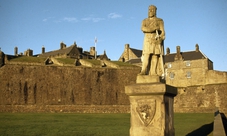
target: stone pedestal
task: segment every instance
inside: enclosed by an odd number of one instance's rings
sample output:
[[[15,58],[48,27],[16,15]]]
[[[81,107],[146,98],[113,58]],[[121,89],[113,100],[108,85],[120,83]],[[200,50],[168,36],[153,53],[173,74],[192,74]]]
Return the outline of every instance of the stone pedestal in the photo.
[[[125,87],[125,93],[129,96],[131,107],[131,121],[130,136],[174,136],[173,116],[173,107],[174,97],[177,93],[176,89],[165,84],[157,81],[158,78],[156,76],[154,80],[149,80],[150,76],[143,76],[139,75],[137,78],[137,84],[131,85]]]

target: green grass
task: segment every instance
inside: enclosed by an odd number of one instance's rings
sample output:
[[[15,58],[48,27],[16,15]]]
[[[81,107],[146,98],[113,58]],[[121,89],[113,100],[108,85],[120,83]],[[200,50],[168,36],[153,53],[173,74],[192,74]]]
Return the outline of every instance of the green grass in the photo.
[[[90,59],[84,59],[84,60],[93,64],[94,65],[101,65],[101,61],[100,60]]]
[[[214,115],[213,113],[175,113],[174,116],[174,120],[175,132],[176,136],[212,136]]]
[[[127,66],[128,67],[137,67],[137,66],[127,63],[119,61],[110,61],[113,63],[121,67]]]
[[[129,136],[130,120],[130,114],[87,114],[65,113],[0,113],[0,136],[14,135],[21,136],[31,136],[37,135],[44,136],[42,135],[50,136],[54,136],[58,135],[59,136],[63,135],[72,136]],[[213,119],[213,114],[205,114],[207,113],[199,114],[188,114],[190,113],[184,114],[177,113],[174,115],[175,119],[175,130],[176,136],[185,136],[183,135],[191,136],[196,135],[203,136],[208,133],[212,131],[213,127],[206,127],[206,124],[212,123]],[[206,132],[203,131],[207,128]]]
[[[22,56],[18,56],[20,57],[11,58],[10,61],[13,62],[20,62],[35,63],[45,63],[43,62],[47,59],[44,57],[36,57]]]
[[[68,58],[56,58],[60,63],[67,64],[74,64],[75,60],[76,59]]]

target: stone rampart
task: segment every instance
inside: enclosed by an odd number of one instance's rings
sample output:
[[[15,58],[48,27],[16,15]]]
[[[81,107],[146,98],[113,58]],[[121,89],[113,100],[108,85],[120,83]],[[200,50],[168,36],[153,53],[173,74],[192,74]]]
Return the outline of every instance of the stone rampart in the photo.
[[[119,69],[113,68],[100,68],[78,67],[54,66],[42,66],[20,65],[5,65],[0,68],[0,106],[3,108],[0,108],[0,112],[14,111],[18,110],[18,105],[24,107],[34,106],[41,107],[49,105],[53,107],[62,107],[70,105],[88,106],[91,105],[103,106],[110,105],[110,107],[114,105],[129,105],[128,96],[124,93],[124,89],[125,85],[135,83],[136,79],[136,76],[140,69],[138,68],[131,69],[123,68]],[[6,110],[9,109],[10,106],[12,110]],[[38,109],[33,111],[39,111]]]
[[[214,84],[227,83],[227,72],[212,70],[208,70],[206,76],[207,74],[206,80],[206,84]]]
[[[130,105],[0,105],[0,112],[16,112],[23,113],[21,112],[33,113],[31,112],[46,113],[48,112],[57,113],[61,112],[66,113],[105,113],[130,113]]]
[[[214,85],[197,86],[193,86],[185,88],[178,88],[178,94],[175,98],[174,103],[174,111],[177,112],[207,112],[211,113],[214,112],[217,107],[219,108],[220,112],[227,114],[227,101],[226,97],[227,91],[227,84],[212,84]]]
[[[128,97],[124,92],[126,85],[135,84],[137,75],[140,71],[140,68],[136,67],[106,68],[100,68],[68,66],[37,65],[35,65],[6,64],[0,68],[0,112],[75,112],[86,113],[97,112],[103,113],[114,112],[129,112],[129,101]],[[227,93],[227,83],[215,84],[185,87],[178,88],[178,94],[174,99],[174,112],[208,112],[213,113],[217,106],[221,112],[227,114],[227,101],[226,97]]]

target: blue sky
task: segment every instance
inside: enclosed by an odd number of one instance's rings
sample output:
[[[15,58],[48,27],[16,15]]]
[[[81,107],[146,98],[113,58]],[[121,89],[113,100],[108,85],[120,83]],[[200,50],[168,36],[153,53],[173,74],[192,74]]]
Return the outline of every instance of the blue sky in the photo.
[[[68,46],[72,45],[76,40],[77,45],[88,51],[93,44],[96,36],[98,40],[97,47],[98,54],[103,54],[105,49],[108,56],[111,60],[118,60],[124,49],[124,44],[129,43],[131,48],[142,49],[143,39],[143,34],[141,30],[141,23],[143,19],[147,17],[149,5],[157,5],[157,16],[163,19],[166,33],[165,48],[170,47],[170,52],[175,53],[177,44],[181,46],[181,51],[190,51],[195,50],[195,44],[198,43],[201,51],[213,62],[215,70],[223,71],[227,71],[227,8],[227,0],[174,0],[170,1],[162,0],[0,0],[0,44],[1,50],[7,54],[14,54],[14,46],[18,47],[19,52],[23,52],[29,48],[33,50],[34,54],[40,54],[42,46],[45,46],[46,51],[56,50],[60,48],[60,42],[62,41]]]

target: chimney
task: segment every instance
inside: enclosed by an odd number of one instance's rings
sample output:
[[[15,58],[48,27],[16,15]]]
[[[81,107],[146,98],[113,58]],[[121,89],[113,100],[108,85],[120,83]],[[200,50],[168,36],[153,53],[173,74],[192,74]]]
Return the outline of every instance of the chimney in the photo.
[[[166,49],[166,55],[169,55],[170,53],[170,48],[168,46]]]
[[[33,56],[33,50],[29,49],[28,50],[28,54],[29,56]]]
[[[130,45],[129,44],[125,44],[125,49],[129,49]]]
[[[63,43],[63,40],[60,44],[60,49],[65,49],[66,48],[66,44]]]
[[[177,52],[175,56],[174,60],[183,60],[183,58],[180,51],[180,46],[177,46],[176,48]]]
[[[129,56],[129,51],[130,45],[129,44],[125,44],[125,52],[126,50],[124,57],[126,62],[127,61],[130,59]]]
[[[60,44],[60,49],[63,49],[63,40]]]
[[[178,46],[176,47],[177,53],[178,54],[180,54],[180,46]]]
[[[95,55],[95,51],[96,53],[95,47],[90,47],[90,55],[96,56]]]
[[[14,50],[14,55],[17,56],[18,56],[18,47],[15,47]]]
[[[24,50],[24,55],[27,56],[33,56],[33,50],[29,49],[28,48],[25,52]]]
[[[196,48],[196,52],[199,52],[199,45],[197,43],[195,47]]]
[[[46,47],[42,46],[42,54],[46,53],[45,52],[45,48]]]
[[[77,47],[76,41],[74,41],[74,45]]]

